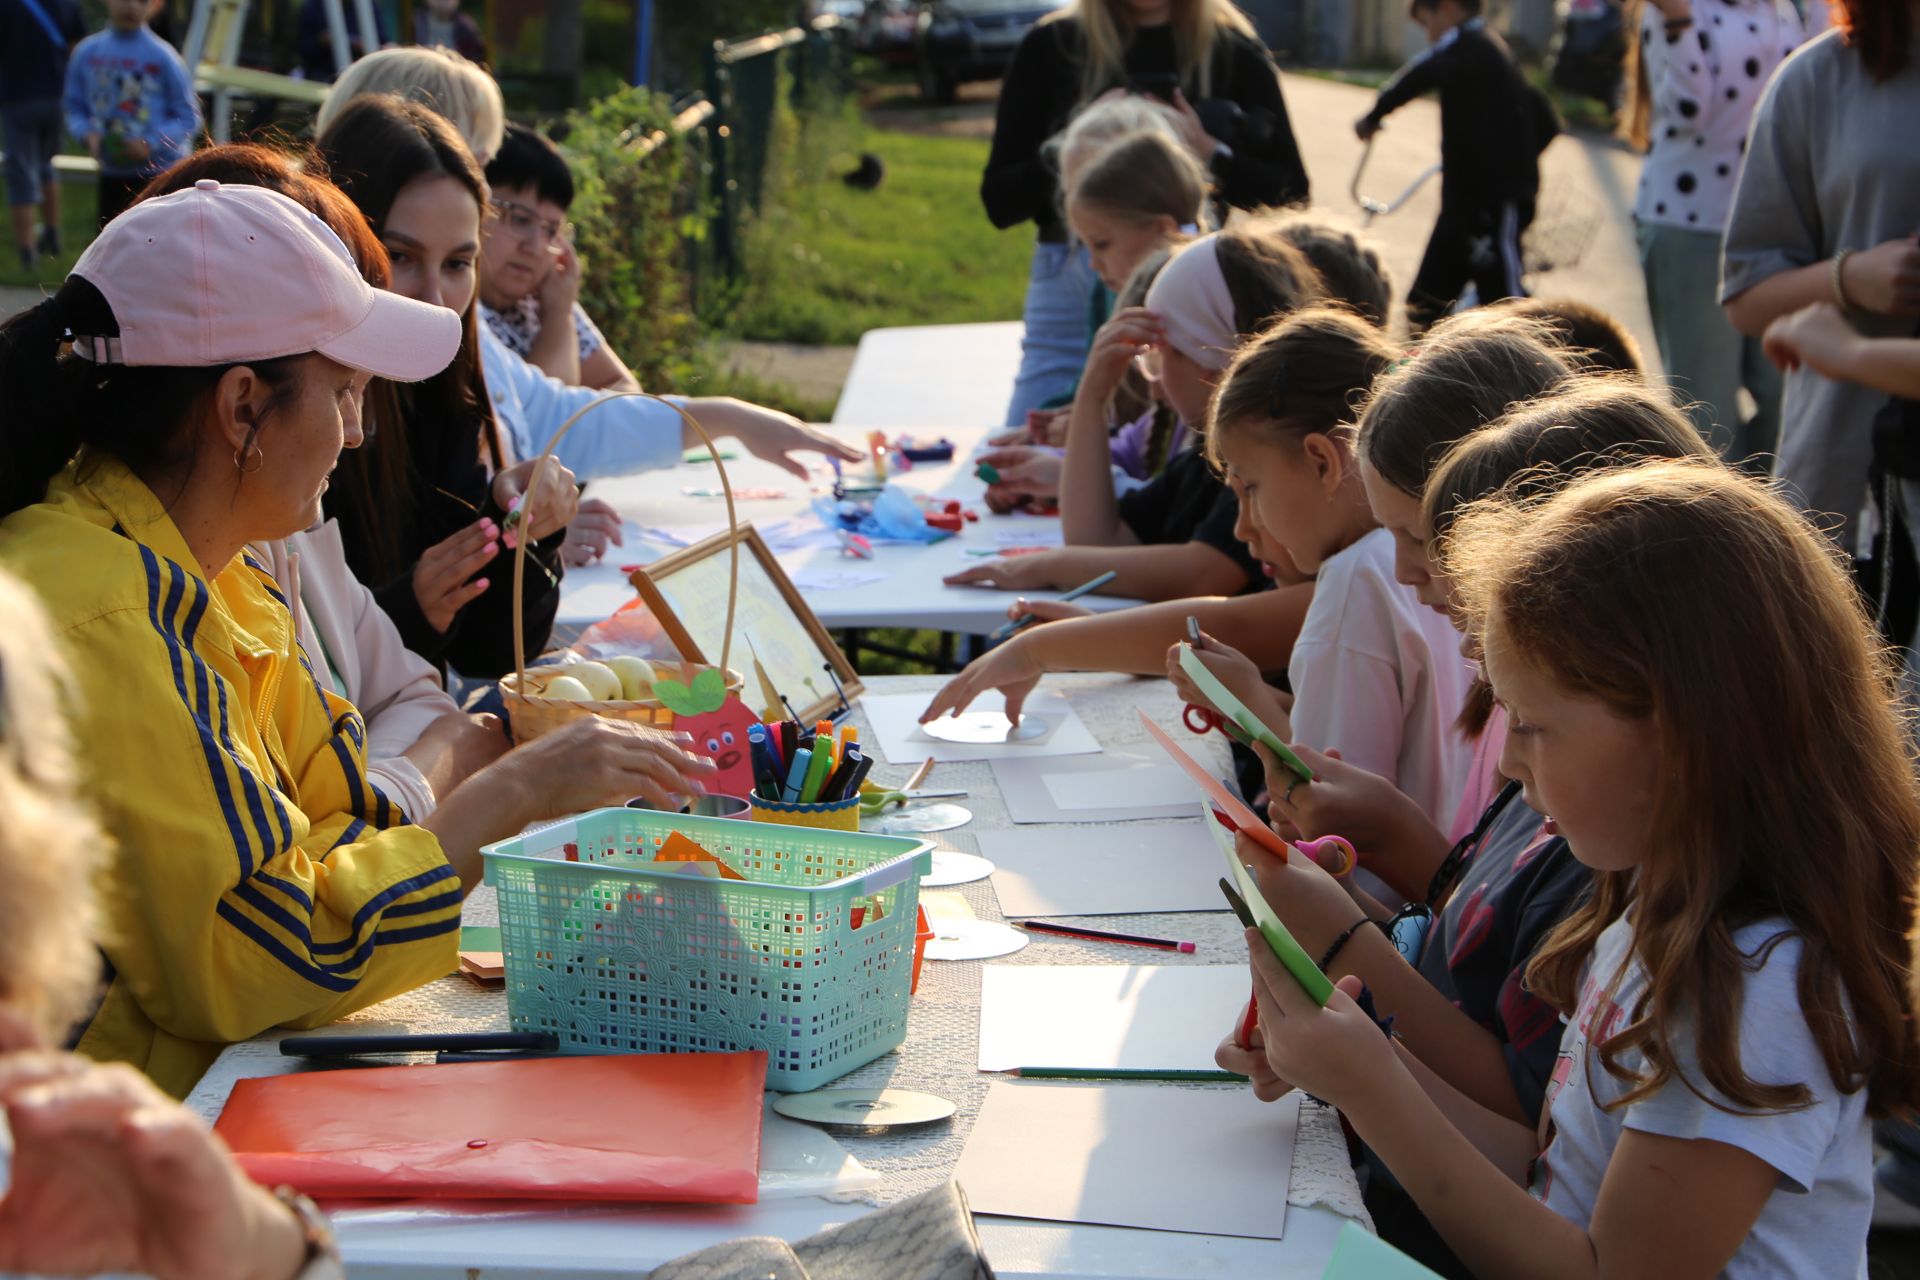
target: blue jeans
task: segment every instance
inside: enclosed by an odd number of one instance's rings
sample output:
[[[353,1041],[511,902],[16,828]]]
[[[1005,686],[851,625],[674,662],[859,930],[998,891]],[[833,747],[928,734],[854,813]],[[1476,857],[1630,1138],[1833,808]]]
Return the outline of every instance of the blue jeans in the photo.
[[[1740,334],[1726,318],[1717,300],[1721,238],[1720,234],[1646,222],[1636,228],[1649,308],[1668,382],[1710,444],[1732,464],[1759,457],[1767,464],[1778,445],[1782,378],[1764,355],[1759,341]],[[1737,393],[1744,387],[1756,402],[1756,415],[1743,421]]]
[[[1024,312],[1025,329],[1021,363],[1005,420],[1010,426],[1024,423],[1028,411],[1071,389],[1085,362],[1091,340],[1088,331],[1089,303],[1095,282],[1085,249],[1077,244],[1035,242]]]
[[[63,125],[60,104],[57,98],[24,102],[0,107],[0,134],[5,150],[4,173],[9,205],[15,207],[37,205],[43,201],[45,186],[55,181],[52,162],[60,147]]]

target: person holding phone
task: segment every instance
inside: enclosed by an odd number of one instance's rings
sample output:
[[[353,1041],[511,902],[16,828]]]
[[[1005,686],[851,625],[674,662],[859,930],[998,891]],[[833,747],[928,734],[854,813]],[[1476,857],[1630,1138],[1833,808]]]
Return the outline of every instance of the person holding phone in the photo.
[[[1010,424],[1022,423],[1028,410],[1071,387],[1087,353],[1086,306],[1094,281],[1084,254],[1072,244],[1059,204],[1058,177],[1045,148],[1079,108],[1109,94],[1141,93],[1169,104],[1178,117],[1181,138],[1208,168],[1227,205],[1244,208],[1305,202],[1309,184],[1292,132],[1276,69],[1247,16],[1230,0],[1075,0],[1034,27],[1016,52],[999,95],[993,144],[981,184],[982,201],[993,224],[1004,229],[1031,220],[1038,232],[1024,314],[1023,358],[1006,418]]]

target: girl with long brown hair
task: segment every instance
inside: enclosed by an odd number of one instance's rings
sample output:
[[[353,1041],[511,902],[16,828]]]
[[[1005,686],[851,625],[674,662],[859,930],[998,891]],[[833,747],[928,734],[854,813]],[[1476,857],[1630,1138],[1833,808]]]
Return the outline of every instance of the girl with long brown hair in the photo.
[[[1870,1119],[1920,1103],[1920,1053],[1910,1016],[1908,932],[1920,853],[1920,804],[1895,679],[1836,549],[1766,485],[1711,463],[1664,461],[1592,475],[1544,499],[1516,491],[1470,508],[1455,523],[1443,556],[1511,727],[1501,766],[1595,875],[1594,894],[1545,941],[1529,970],[1529,984],[1568,1019],[1540,1133],[1467,1102],[1391,1041],[1355,1001],[1355,978],[1318,1008],[1249,930],[1266,1069],[1337,1106],[1478,1276],[1727,1276],[1864,1274],[1872,1175]]]

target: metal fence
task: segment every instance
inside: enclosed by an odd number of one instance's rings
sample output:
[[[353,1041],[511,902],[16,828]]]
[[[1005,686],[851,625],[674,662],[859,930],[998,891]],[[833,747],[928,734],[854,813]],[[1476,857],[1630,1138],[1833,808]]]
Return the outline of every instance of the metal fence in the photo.
[[[739,274],[742,219],[760,207],[776,132],[785,113],[799,114],[840,100],[852,87],[852,31],[835,16],[822,16],[808,25],[735,41],[716,41],[706,52],[704,99],[696,98],[677,120],[698,119],[684,137],[705,180],[710,212],[708,245],[713,266],[729,280]],[[711,110],[696,110],[703,101]]]

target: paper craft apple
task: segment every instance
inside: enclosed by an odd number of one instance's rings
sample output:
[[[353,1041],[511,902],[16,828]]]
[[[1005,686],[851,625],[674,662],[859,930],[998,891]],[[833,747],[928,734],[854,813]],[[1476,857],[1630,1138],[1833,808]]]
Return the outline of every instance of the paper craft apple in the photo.
[[[713,759],[720,772],[706,784],[710,793],[746,797],[754,785],[747,730],[759,721],[735,693],[728,692],[722,671],[708,667],[686,681],[656,677],[652,696],[674,713],[673,730],[691,735],[693,752]]]

